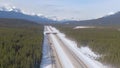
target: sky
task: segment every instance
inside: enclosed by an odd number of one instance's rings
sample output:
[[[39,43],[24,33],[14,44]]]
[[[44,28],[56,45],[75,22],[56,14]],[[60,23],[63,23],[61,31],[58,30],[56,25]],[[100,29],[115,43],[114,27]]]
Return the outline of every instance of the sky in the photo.
[[[15,7],[20,9],[28,13],[33,14],[33,13],[45,16],[51,18],[55,19],[57,18],[59,20],[67,19],[76,20],[85,20],[99,18],[104,16],[108,14],[112,14],[116,12],[120,11],[120,0],[0,0],[0,6],[9,7]]]

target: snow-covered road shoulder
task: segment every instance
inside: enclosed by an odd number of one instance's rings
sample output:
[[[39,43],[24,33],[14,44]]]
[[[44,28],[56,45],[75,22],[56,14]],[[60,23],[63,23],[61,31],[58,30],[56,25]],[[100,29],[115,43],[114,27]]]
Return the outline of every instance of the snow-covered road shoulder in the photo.
[[[51,54],[50,50],[51,52],[50,47],[48,39],[48,36],[46,34],[46,29],[44,29],[44,36],[43,47],[42,54],[42,58],[40,66],[40,68],[52,68],[53,63],[52,62],[52,58],[50,52]]]

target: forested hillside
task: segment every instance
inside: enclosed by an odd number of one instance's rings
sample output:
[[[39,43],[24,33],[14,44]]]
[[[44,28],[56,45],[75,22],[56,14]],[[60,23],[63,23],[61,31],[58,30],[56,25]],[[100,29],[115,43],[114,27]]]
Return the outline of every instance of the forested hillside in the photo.
[[[0,18],[0,27],[33,27],[36,26],[34,27],[39,26],[41,25],[34,22],[26,20],[20,19],[14,19],[4,18]]]
[[[12,18],[12,21],[8,19],[7,20],[6,18],[7,22],[5,22],[9,24],[6,24],[0,21],[0,23],[4,24],[4,26],[0,24],[0,54],[1,52],[0,57],[0,68],[39,68],[39,66],[42,54],[42,48],[43,32],[43,26],[29,22],[30,21],[20,20],[13,20]],[[3,20],[4,22],[5,20],[5,19]],[[9,23],[12,22],[11,24]],[[20,23],[17,23],[18,22]]]

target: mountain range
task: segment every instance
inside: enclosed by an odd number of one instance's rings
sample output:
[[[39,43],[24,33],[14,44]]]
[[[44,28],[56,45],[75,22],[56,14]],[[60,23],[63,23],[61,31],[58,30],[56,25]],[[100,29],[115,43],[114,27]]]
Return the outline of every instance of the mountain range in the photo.
[[[73,25],[77,26],[78,25],[120,25],[120,12],[118,12],[116,13],[111,15],[107,15],[103,17],[97,19],[85,20],[80,21],[72,20],[67,20],[59,21],[47,18],[48,17],[40,16],[36,15],[38,14],[34,15],[31,15],[23,13],[20,9],[15,8],[11,8],[10,11],[5,8],[2,8],[2,10],[0,10],[0,18],[7,18],[18,19],[22,19],[31,21],[43,24],[44,24],[59,23]]]
[[[65,22],[65,24],[67,24],[71,25],[69,24],[77,26],[78,25],[120,25],[120,12],[117,12],[117,13],[110,15],[105,16],[97,19],[88,20],[78,21],[73,21]]]
[[[0,18],[9,18],[18,19],[22,19],[32,21],[39,23],[43,23],[41,24],[48,23],[55,23],[57,21],[44,17],[45,16],[32,15],[25,14],[21,12],[21,10],[15,8],[10,10],[10,11],[4,8],[2,8],[2,10],[0,12]]]

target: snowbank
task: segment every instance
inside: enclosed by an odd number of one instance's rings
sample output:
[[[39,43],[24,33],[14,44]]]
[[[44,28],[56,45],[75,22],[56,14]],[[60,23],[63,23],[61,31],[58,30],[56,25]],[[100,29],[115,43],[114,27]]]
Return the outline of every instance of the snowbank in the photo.
[[[64,43],[65,43],[67,47],[71,50],[76,54],[76,56],[78,56],[80,60],[82,60],[84,63],[87,64],[87,65],[89,68],[110,68],[108,66],[104,65],[96,60],[95,60],[95,58],[101,57],[99,55],[96,55],[94,52],[92,52],[92,50],[89,48],[88,47],[81,47],[81,48],[79,48],[77,47],[77,43],[74,42],[74,41],[71,41],[71,40],[65,37],[65,34],[59,32],[60,31],[54,28],[52,28],[53,30],[59,33],[57,34],[60,39],[63,40]],[[70,44],[68,45],[68,44]],[[90,57],[90,56],[92,56]],[[91,58],[91,57],[93,57]],[[94,58],[93,58],[94,57]]]
[[[79,29],[90,28],[96,28],[93,26],[77,26],[72,29]]]
[[[52,68],[52,63],[53,65],[52,60],[50,53],[50,47],[48,43],[48,39],[46,38],[48,38],[45,33],[46,33],[46,28],[45,26],[44,33],[44,37],[43,48],[42,55],[43,53],[42,60],[40,66],[40,68]]]
[[[80,47],[79,51],[83,53],[85,55],[91,58],[92,59],[99,59],[101,56],[99,54],[95,54],[88,46],[84,47]]]

